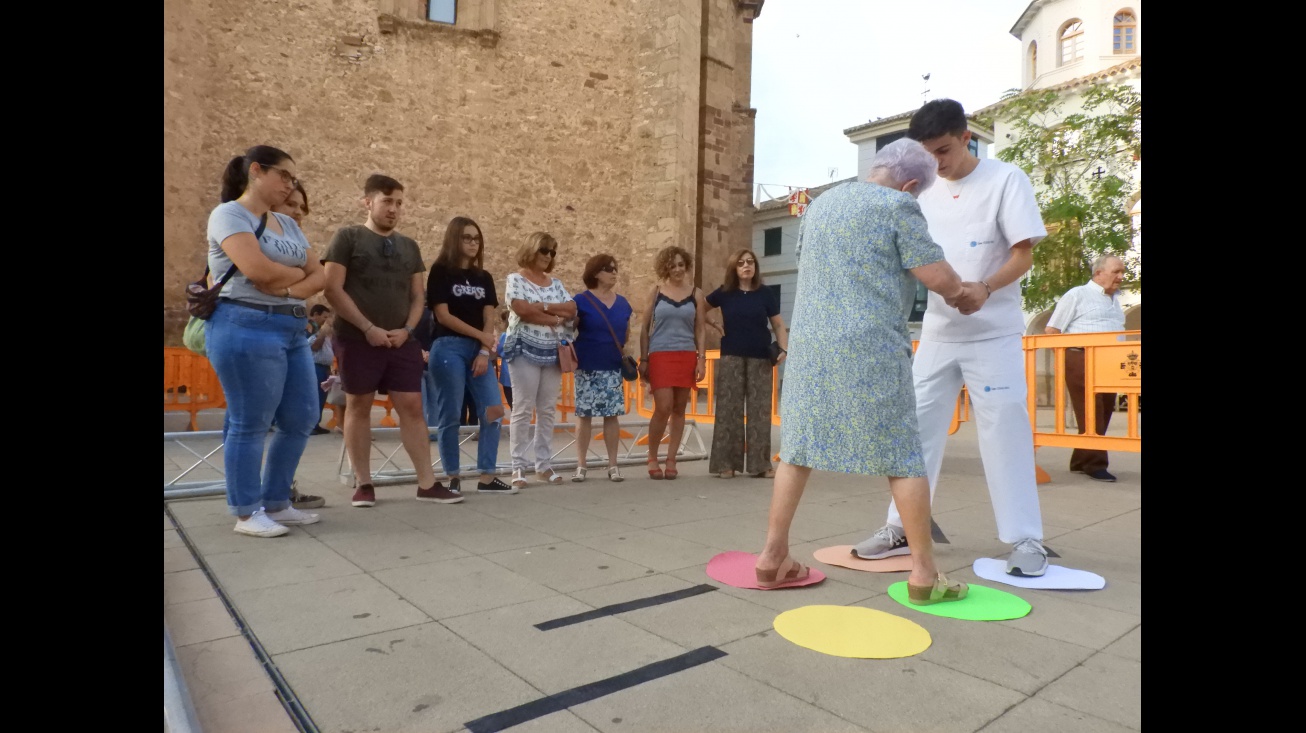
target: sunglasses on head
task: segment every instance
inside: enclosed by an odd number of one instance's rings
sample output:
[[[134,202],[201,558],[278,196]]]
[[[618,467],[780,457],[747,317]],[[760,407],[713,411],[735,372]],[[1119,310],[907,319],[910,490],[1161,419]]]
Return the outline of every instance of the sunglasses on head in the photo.
[[[543,254],[547,255],[551,257],[556,257],[557,251],[556,249],[550,249],[541,247],[538,251],[539,254]]]
[[[617,273],[618,269],[617,265],[614,263],[605,266],[601,268],[601,271],[611,273]]]

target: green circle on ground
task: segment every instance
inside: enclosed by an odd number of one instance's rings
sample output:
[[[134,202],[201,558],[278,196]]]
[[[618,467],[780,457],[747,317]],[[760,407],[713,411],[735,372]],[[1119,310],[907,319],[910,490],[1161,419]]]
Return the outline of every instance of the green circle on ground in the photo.
[[[1028,602],[1019,597],[1007,592],[970,583],[967,597],[959,601],[942,602],[929,605],[915,605],[908,601],[907,583],[904,581],[891,584],[888,589],[889,596],[900,604],[914,610],[937,616],[964,620],[987,621],[1009,620],[1022,617],[1028,614],[1032,608]]]

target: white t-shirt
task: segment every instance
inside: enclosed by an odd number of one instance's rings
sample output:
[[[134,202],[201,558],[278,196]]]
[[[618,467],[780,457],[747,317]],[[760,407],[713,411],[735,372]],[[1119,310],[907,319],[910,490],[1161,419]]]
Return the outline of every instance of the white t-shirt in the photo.
[[[1009,258],[1011,244],[1028,239],[1035,243],[1047,235],[1030,181],[1025,173],[1015,165],[991,159],[981,159],[973,171],[960,181],[938,180],[918,198],[918,202],[926,218],[930,235],[943,249],[946,260],[964,281],[981,281],[994,274]],[[947,305],[942,297],[930,291],[920,339],[943,342],[968,342],[1024,333],[1019,280],[995,291],[979,311],[966,317]]]
[[[1125,316],[1119,300],[1119,291],[1108,297],[1103,287],[1093,280],[1086,284],[1072,288],[1064,294],[1057,304],[1047,326],[1056,328],[1065,333],[1082,333],[1120,331],[1125,329]]]

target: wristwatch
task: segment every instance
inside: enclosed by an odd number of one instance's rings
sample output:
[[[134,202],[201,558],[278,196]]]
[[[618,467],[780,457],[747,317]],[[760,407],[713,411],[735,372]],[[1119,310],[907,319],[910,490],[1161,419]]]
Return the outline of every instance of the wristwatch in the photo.
[[[410,326],[405,326],[405,329],[408,333],[410,338],[415,338],[415,328]]]

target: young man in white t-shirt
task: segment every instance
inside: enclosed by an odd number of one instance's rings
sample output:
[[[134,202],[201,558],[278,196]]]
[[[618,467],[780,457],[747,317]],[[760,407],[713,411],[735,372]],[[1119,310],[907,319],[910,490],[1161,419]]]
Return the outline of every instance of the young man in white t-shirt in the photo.
[[[944,250],[946,260],[964,281],[981,281],[989,295],[978,312],[964,316],[931,291],[913,367],[918,422],[933,501],[952,414],[963,382],[967,386],[976,417],[980,451],[1001,541],[1014,544],[1006,569],[1011,575],[1042,576],[1047,563],[1036,483],[1032,429],[1026,405],[1027,394],[1022,337],[1024,329],[1018,281],[1032,265],[1032,247],[1047,234],[1028,176],[1016,166],[996,160],[975,158],[968,149],[971,136],[961,104],[943,98],[927,103],[913,115],[906,135],[921,142],[938,160],[940,181],[918,197],[932,237]],[[890,505],[887,525],[853,549],[860,558],[877,559],[910,553],[896,506]]]

